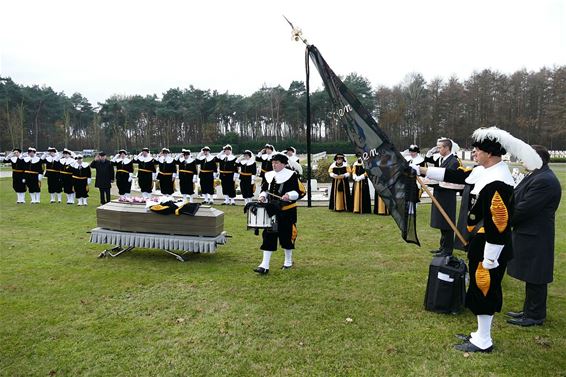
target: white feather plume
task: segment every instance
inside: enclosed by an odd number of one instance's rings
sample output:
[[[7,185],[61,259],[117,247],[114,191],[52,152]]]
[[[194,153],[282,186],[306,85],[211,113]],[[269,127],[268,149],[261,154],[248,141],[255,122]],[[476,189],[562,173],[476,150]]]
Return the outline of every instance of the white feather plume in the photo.
[[[513,136],[509,132],[495,127],[484,128],[480,128],[474,131],[472,138],[476,141],[481,142],[487,138],[496,141],[503,146],[507,152],[523,162],[524,166],[531,171],[540,168],[542,165],[542,160],[538,154],[530,145],[519,139]]]

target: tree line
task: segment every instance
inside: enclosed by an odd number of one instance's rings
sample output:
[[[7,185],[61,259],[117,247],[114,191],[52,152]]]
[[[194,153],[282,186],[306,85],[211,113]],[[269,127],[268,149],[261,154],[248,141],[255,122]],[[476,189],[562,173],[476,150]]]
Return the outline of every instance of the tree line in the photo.
[[[280,86],[262,88],[248,96],[198,89],[191,86],[187,89],[171,88],[160,96],[155,95],[113,96],[95,106],[79,93],[68,96],[49,87],[19,85],[9,78],[0,78],[0,150],[31,146],[44,150],[49,146],[65,147],[76,150],[89,149],[113,151],[123,147],[133,152],[147,146],[155,150],[167,146],[174,150],[188,146],[217,145],[228,143],[257,150],[265,141],[277,145],[293,145],[303,152],[306,138],[305,82],[293,81],[287,89]],[[529,143],[543,144],[552,149],[566,149],[566,65],[532,72],[521,70],[509,75],[486,69],[462,81],[455,77],[445,80],[438,78],[428,82],[418,73],[408,74],[402,83],[391,88],[382,86],[374,89],[368,79],[354,72],[346,76],[344,81],[377,120],[380,126],[401,150],[411,143],[432,147],[440,136],[451,137],[464,147],[470,144],[469,136],[477,127],[497,125]],[[312,141],[322,149],[327,146],[331,153],[334,147],[348,153],[353,151],[345,133],[332,114],[334,110],[324,89],[311,92]]]

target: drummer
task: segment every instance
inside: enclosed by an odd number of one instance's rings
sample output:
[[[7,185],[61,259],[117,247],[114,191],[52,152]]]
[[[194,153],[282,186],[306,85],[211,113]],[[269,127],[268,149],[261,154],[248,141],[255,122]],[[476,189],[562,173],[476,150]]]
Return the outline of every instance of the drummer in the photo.
[[[271,158],[273,170],[266,172],[259,197],[259,202],[275,204],[280,208],[276,215],[277,225],[277,233],[270,230],[264,230],[262,236],[263,242],[260,248],[263,253],[263,259],[261,263],[254,271],[262,276],[269,272],[270,264],[270,259],[273,252],[277,250],[278,240],[285,253],[285,259],[282,269],[289,269],[293,266],[292,251],[295,247],[295,240],[297,236],[297,200],[305,196],[306,191],[303,185],[300,181],[297,173],[290,169],[286,168],[288,162],[288,158],[285,154],[277,153]]]

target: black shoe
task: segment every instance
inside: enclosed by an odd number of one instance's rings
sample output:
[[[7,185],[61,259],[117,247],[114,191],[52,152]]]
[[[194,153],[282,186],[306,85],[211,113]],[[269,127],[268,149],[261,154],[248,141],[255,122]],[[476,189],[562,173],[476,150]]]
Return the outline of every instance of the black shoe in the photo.
[[[292,268],[293,266],[294,265],[288,266],[283,265],[281,268],[281,270],[287,270]]]
[[[253,270],[253,271],[261,275],[265,275],[269,273],[269,269],[266,269],[262,267],[258,267]]]
[[[430,253],[435,254],[440,253],[438,252],[442,252],[442,250],[440,249],[436,249],[434,250],[430,250]]]
[[[434,257],[445,257],[453,255],[451,251],[444,251],[444,250],[439,252],[435,254],[434,253]]]
[[[504,314],[506,315],[513,318],[522,318],[524,316],[524,312],[522,311],[518,312],[510,311]]]
[[[465,343],[455,345],[454,348],[459,351],[471,353],[471,352],[490,353],[491,353],[493,349],[493,345],[485,349],[482,349],[476,346],[467,340]]]
[[[220,205],[227,205],[227,203],[223,203]]]
[[[231,203],[232,207],[233,206],[237,205],[235,203]]]
[[[519,318],[515,318],[509,319],[508,318],[507,323],[524,327],[528,327],[538,325],[543,325],[544,321],[544,319],[534,319],[525,317],[521,317]]]
[[[471,338],[471,336],[469,335],[467,335],[459,333],[460,334],[455,334],[455,337],[466,342],[468,342]]]

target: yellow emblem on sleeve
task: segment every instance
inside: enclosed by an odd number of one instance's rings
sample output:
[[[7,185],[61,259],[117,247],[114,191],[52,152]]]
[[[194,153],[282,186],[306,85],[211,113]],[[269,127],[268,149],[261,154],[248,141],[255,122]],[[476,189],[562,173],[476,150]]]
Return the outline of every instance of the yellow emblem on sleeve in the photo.
[[[490,209],[492,217],[493,222],[500,233],[503,233],[507,227],[508,222],[509,218],[508,211],[503,200],[498,192],[496,191],[492,199]]]
[[[486,297],[490,287],[490,275],[489,270],[485,269],[482,264],[480,261],[477,269],[475,273],[475,276],[476,284],[483,294]]]

